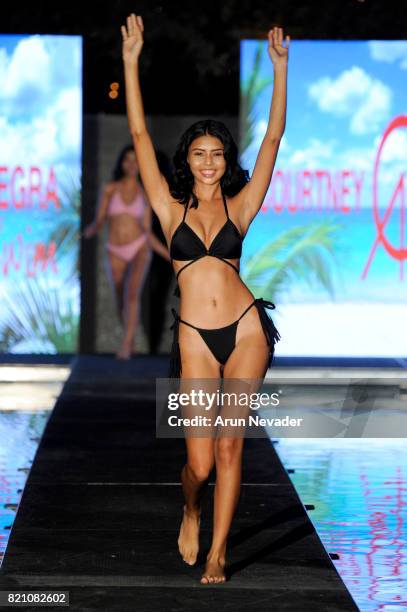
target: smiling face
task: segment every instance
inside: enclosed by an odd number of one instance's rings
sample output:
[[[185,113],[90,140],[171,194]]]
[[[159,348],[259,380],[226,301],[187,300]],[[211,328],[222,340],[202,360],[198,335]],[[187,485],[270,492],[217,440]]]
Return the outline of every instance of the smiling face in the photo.
[[[137,161],[135,152],[129,149],[125,155],[122,164],[122,168],[123,172],[126,177],[132,176],[132,177],[136,176],[138,169]]]
[[[200,182],[208,185],[218,183],[226,170],[226,161],[224,155],[224,144],[217,138],[207,134],[194,139],[189,147],[187,159],[192,173],[196,182]]]

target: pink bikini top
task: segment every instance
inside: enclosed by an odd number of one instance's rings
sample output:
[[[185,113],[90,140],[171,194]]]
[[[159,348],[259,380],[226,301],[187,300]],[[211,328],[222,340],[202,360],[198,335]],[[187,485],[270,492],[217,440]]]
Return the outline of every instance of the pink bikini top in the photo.
[[[129,204],[126,204],[123,200],[118,189],[113,194],[109,205],[108,212],[108,216],[113,216],[118,215],[124,213],[130,214],[136,218],[140,218],[144,215],[145,204],[144,199],[141,192],[139,192],[135,199]]]

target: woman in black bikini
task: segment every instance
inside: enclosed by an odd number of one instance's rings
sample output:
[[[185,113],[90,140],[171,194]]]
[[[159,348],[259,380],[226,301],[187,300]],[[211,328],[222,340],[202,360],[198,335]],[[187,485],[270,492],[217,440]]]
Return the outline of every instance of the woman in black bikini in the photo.
[[[159,219],[167,241],[179,285],[178,292],[181,297],[180,316],[175,312],[174,341],[171,359],[171,375],[187,379],[241,379],[263,379],[274,353],[274,345],[280,336],[264,308],[274,308],[274,304],[255,298],[237,274],[243,238],[262,204],[270,183],[281,139],[285,129],[287,73],[289,37],[284,48],[282,28],[274,28],[268,32],[269,53],[274,69],[274,87],[268,125],[250,181],[239,165],[236,145],[224,124],[210,120],[198,122],[189,128],[183,136],[174,158],[175,174],[171,189],[159,170],[152,142],[146,127],[138,71],[138,62],[143,44],[143,20],[132,13],[127,19],[127,27],[122,26],[123,51],[128,119],[143,181],[150,202]],[[201,580],[202,584],[225,582],[226,541],[239,495],[243,437],[187,437],[187,461],[181,474],[185,503],[178,541],[179,550],[185,562],[194,564],[198,555],[201,497],[215,462],[217,475],[214,498],[214,526],[212,543]]]

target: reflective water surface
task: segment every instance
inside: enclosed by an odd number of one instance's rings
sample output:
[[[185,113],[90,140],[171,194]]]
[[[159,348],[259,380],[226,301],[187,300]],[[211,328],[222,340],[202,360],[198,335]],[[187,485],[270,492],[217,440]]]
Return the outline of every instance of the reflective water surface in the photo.
[[[33,412],[7,411],[0,410],[0,565],[2,561],[16,512],[39,441],[47,421],[50,411],[46,410]]]
[[[71,372],[69,366],[45,366],[1,365],[0,370],[0,566],[2,562],[16,513],[29,472],[43,432],[56,400],[60,393],[64,382]]]
[[[406,524],[406,489],[407,439],[298,439],[280,438],[274,446],[285,467],[295,469],[289,475],[304,504],[313,504],[316,508],[307,512],[327,551],[338,554],[340,558],[333,562],[352,596],[361,611],[400,611],[407,608],[407,570],[405,545],[407,541]]]

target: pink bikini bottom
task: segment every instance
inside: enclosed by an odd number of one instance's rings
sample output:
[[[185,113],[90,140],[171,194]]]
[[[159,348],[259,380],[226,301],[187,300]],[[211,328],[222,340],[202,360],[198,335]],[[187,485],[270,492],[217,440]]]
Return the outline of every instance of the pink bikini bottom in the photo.
[[[147,237],[145,233],[144,233],[134,240],[123,245],[114,245],[108,242],[107,241],[106,246],[107,250],[111,252],[126,262],[130,262],[135,256],[142,246],[146,241]]]

